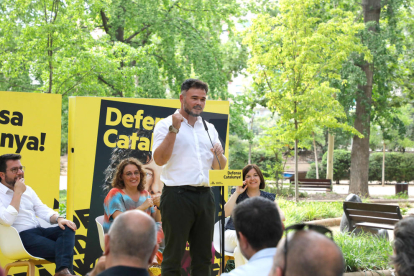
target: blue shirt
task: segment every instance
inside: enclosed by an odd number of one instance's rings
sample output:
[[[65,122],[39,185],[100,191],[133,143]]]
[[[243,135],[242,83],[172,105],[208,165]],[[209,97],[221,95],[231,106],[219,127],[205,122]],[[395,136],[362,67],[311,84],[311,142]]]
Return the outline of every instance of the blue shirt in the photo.
[[[273,263],[273,258],[276,253],[276,248],[267,248],[261,250],[257,252],[249,259],[248,263],[237,268],[228,273],[223,273],[222,276],[250,276],[267,275],[270,273]]]

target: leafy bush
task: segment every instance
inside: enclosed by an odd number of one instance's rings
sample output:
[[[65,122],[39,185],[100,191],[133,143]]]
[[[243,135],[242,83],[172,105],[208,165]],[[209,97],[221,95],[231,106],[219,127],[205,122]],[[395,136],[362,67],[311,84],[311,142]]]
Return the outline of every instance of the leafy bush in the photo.
[[[409,182],[414,180],[414,154],[391,152],[387,152],[385,155],[385,181]],[[334,175],[334,179],[338,184],[340,179],[349,179],[350,175],[351,156],[351,152],[343,150],[334,150],[334,161],[333,165]],[[369,164],[369,181],[381,181],[382,177],[382,165],[383,153],[379,152],[375,152],[370,155]],[[327,154],[326,152],[319,164],[319,174],[320,178],[326,178]],[[312,163],[310,168],[306,176],[307,178],[316,179],[316,174],[315,163]]]
[[[307,173],[306,176],[307,179],[316,179],[316,165],[315,163],[311,163],[310,168]],[[326,179],[326,168],[325,171],[322,167],[322,166],[321,162],[318,162],[318,167],[319,179]]]
[[[389,257],[393,251],[391,244],[388,240],[376,237],[368,233],[361,235],[348,234],[339,232],[334,237],[335,243],[341,248],[346,264],[346,272],[351,272],[367,270],[386,270],[391,269],[391,265],[389,263]]]
[[[341,150],[334,150],[333,171],[334,175],[333,176],[335,181],[339,184],[339,180],[345,179],[349,179],[350,172],[351,158],[351,154],[349,151]],[[319,167],[319,178],[322,179],[326,178],[327,156],[327,151],[322,158],[322,162],[318,163]],[[315,163],[312,163],[310,168],[306,176],[307,178],[314,179],[316,178],[316,168]]]
[[[386,152],[385,157],[385,181],[408,182],[414,180],[414,155],[406,153]],[[382,171],[383,153],[379,152],[370,154],[369,173],[369,181],[382,181]]]

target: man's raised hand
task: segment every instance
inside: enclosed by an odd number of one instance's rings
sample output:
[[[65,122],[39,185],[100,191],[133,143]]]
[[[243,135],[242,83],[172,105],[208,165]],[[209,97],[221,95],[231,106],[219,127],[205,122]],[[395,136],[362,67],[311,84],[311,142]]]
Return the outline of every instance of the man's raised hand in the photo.
[[[172,123],[173,127],[177,129],[178,130],[180,129],[181,125],[181,124],[183,121],[184,120],[182,115],[180,113],[176,113],[172,115]]]

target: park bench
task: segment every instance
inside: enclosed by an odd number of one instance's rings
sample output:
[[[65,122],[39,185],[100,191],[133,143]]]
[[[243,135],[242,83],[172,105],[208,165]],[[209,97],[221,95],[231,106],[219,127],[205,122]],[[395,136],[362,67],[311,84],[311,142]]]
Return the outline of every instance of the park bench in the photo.
[[[394,230],[394,226],[402,217],[399,206],[392,205],[378,204],[363,203],[349,202],[345,201],[343,204],[343,209],[349,223],[349,227],[348,231],[352,231],[357,228],[376,228],[391,230]]]
[[[307,190],[326,191],[332,191],[332,181],[329,179],[300,179],[299,177],[298,182],[298,188],[301,190]],[[293,187],[295,182],[294,179],[291,179],[290,182]]]

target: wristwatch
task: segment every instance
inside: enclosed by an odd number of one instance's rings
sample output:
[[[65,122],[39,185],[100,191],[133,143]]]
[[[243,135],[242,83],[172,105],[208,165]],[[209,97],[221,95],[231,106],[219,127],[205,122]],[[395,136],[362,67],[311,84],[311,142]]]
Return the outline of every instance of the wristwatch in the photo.
[[[170,125],[169,130],[169,132],[172,132],[178,134],[179,130],[180,129],[176,129],[173,125]]]
[[[59,223],[58,222],[58,219],[61,218],[65,219],[65,217],[63,216],[58,216],[56,219],[55,224]]]

